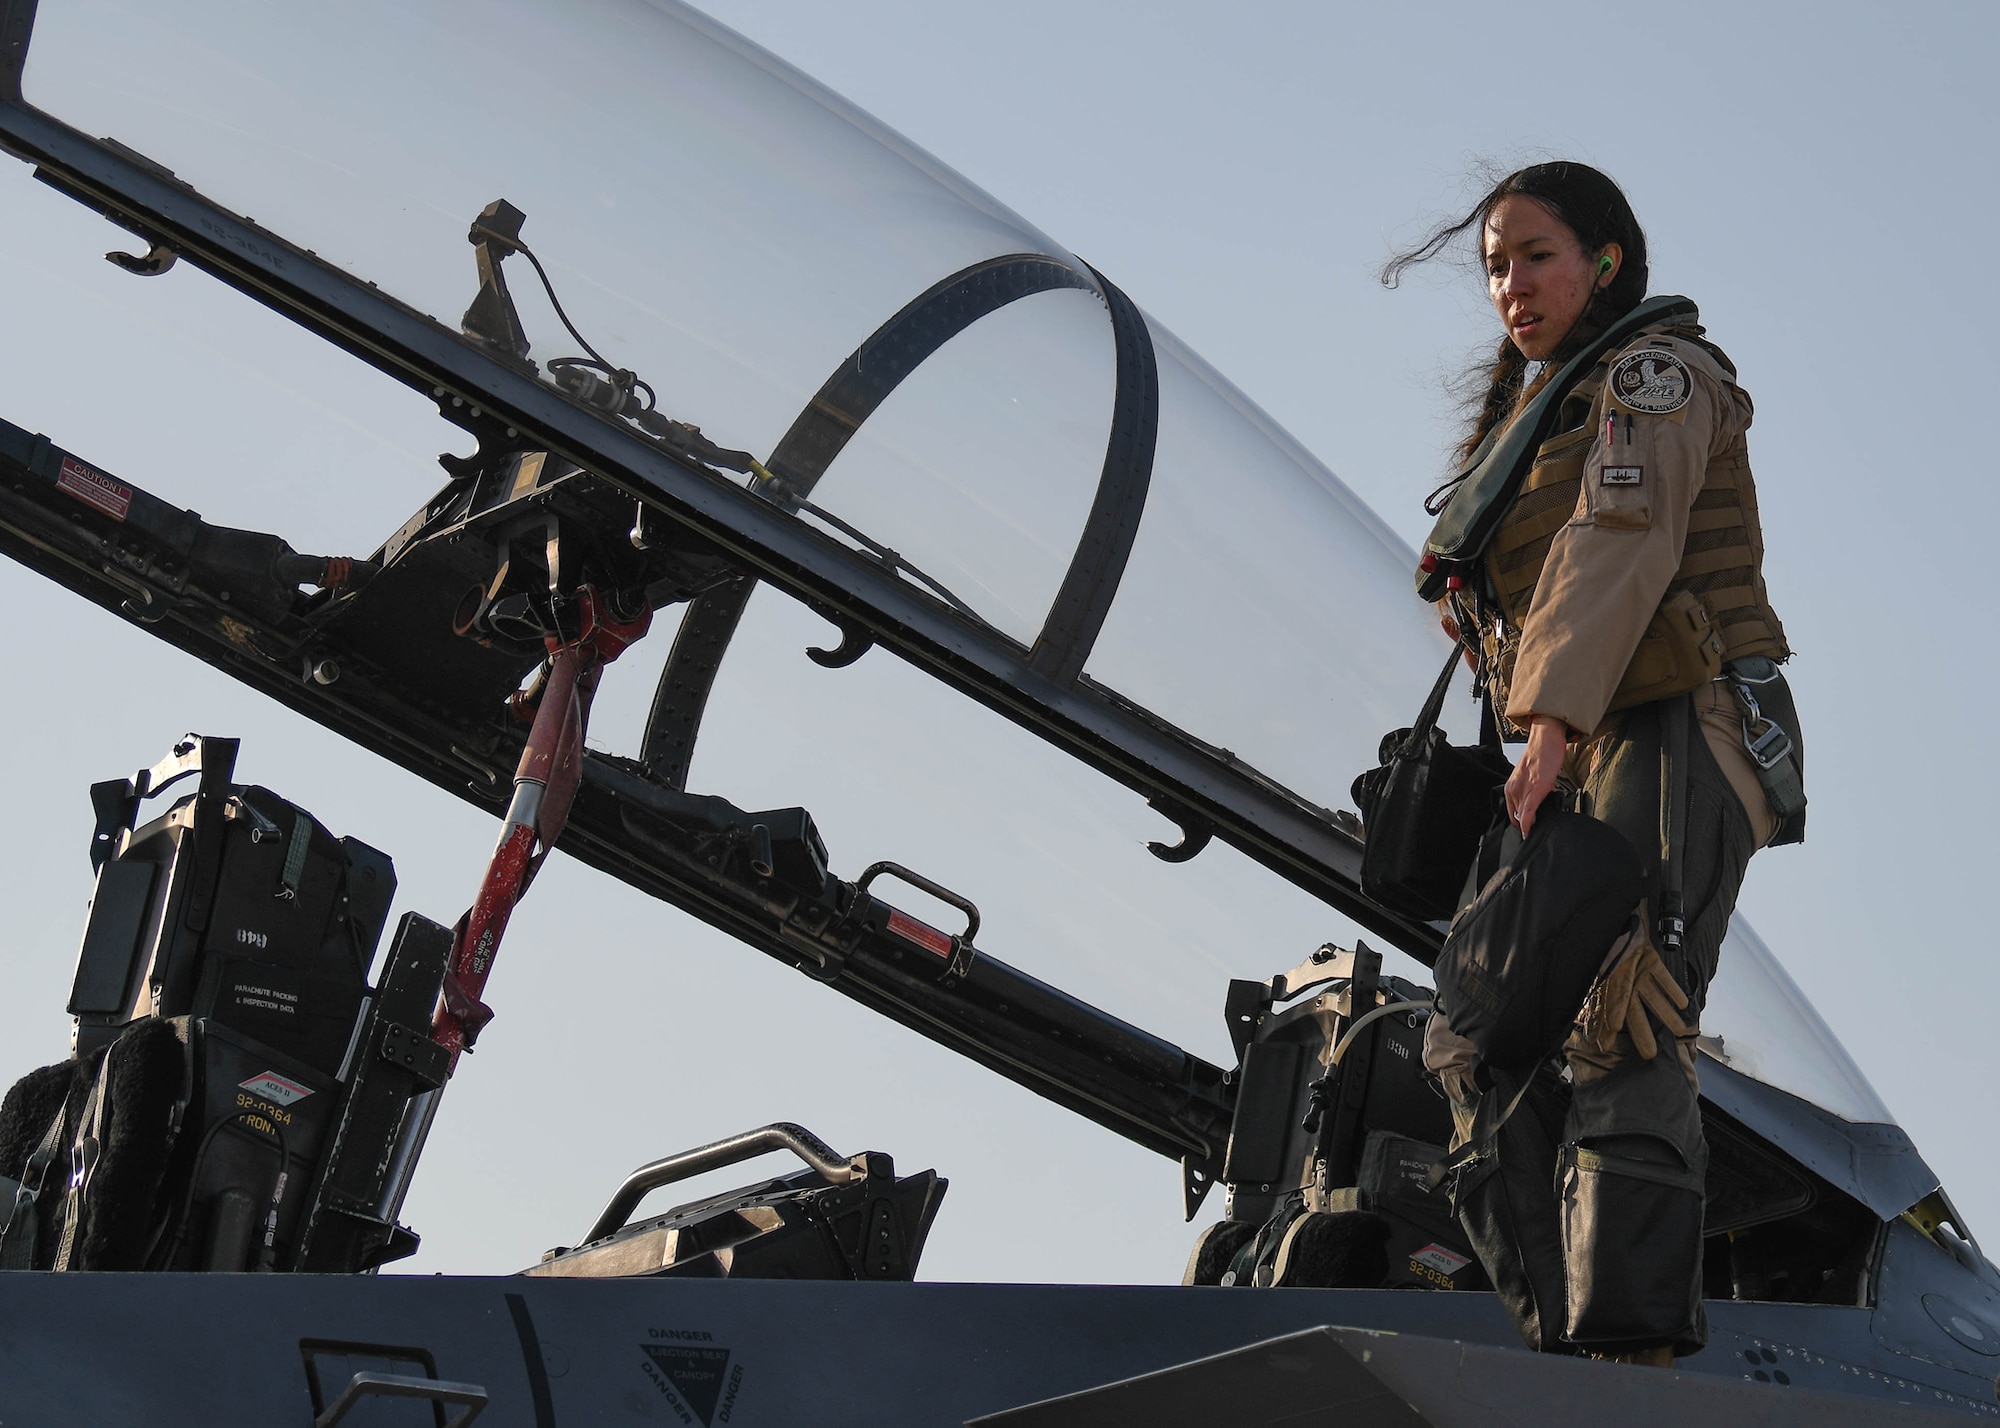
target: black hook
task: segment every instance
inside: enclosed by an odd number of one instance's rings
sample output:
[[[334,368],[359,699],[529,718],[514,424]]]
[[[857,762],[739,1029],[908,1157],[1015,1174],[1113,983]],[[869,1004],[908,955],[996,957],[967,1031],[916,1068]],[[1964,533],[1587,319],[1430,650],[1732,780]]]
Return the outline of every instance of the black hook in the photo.
[[[1146,846],[1151,853],[1163,861],[1176,864],[1188,862],[1204,850],[1212,839],[1215,831],[1213,823],[1203,816],[1156,799],[1148,801],[1150,806],[1176,824],[1181,829],[1181,842],[1172,845],[1150,840]]]
[[[178,253],[164,243],[154,241],[145,255],[137,255],[115,250],[105,253],[105,258],[128,273],[140,276],[157,276],[163,274],[173,267],[178,258]]]
[[[823,668],[834,669],[847,667],[857,661],[875,645],[874,637],[870,632],[852,623],[827,617],[840,629],[841,643],[831,650],[809,646],[805,651],[808,657]]]

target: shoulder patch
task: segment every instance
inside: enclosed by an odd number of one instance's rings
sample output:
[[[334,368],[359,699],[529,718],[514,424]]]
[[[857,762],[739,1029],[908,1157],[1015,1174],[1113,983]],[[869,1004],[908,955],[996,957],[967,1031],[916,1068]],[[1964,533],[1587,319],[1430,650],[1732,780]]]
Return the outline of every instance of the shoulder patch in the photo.
[[[1635,412],[1657,415],[1669,414],[1683,408],[1691,398],[1693,385],[1689,369],[1678,355],[1659,347],[1650,347],[1625,354],[1612,368],[1608,381],[1610,393],[1623,406]]]

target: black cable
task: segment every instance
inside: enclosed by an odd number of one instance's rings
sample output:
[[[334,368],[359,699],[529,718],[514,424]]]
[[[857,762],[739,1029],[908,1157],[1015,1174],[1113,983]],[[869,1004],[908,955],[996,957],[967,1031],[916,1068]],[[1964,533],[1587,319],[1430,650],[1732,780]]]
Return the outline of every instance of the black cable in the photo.
[[[568,317],[555,293],[552,283],[540,261],[527,245],[516,240],[517,248],[529,261],[534,268],[558,317],[575,341],[606,371],[615,370],[581,334]]]
[[[647,410],[653,410],[657,397],[650,386],[627,369],[614,367],[587,341],[568,317],[555,292],[552,282],[538,258],[528,246],[517,239],[512,243],[533,267],[557,316],[571,336],[589,355],[599,369],[612,378],[614,385],[629,389],[643,388],[647,395]],[[552,368],[558,365],[582,365],[574,357],[549,363]]]

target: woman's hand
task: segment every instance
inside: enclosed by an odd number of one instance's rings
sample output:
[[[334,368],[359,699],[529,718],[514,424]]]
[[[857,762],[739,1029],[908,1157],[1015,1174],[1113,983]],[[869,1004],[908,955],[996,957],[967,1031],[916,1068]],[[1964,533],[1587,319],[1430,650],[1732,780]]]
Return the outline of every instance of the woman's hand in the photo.
[[[1565,721],[1552,715],[1536,714],[1530,718],[1527,747],[1506,783],[1505,796],[1508,815],[1524,837],[1532,830],[1537,809],[1556,785],[1566,754],[1569,731]]]

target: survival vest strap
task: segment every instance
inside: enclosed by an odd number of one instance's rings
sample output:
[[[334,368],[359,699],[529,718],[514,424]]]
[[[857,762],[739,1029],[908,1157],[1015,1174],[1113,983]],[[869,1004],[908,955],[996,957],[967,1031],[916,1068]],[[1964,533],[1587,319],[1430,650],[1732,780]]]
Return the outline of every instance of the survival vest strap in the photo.
[[[1723,672],[1742,714],[1742,739],[1777,824],[1770,846],[1804,841],[1807,801],[1803,780],[1803,750],[1796,709],[1787,681],[1774,661],[1760,656],[1731,661]]]
[[[1689,696],[1681,695],[1660,701],[1660,823],[1659,914],[1656,926],[1657,948],[1672,959],[1667,966],[1678,976],[1685,929],[1684,910],[1684,866],[1689,803],[1689,763],[1694,716]]]
[[[1613,323],[1564,364],[1515,419],[1491,432],[1473,453],[1460,473],[1455,493],[1443,509],[1424,545],[1424,559],[1416,574],[1418,595],[1429,602],[1442,596],[1453,567],[1478,561],[1513,502],[1541,444],[1549,437],[1565,398],[1605,355],[1644,328],[1671,319],[1698,320],[1698,307],[1689,297],[1664,295],[1647,299]]]

